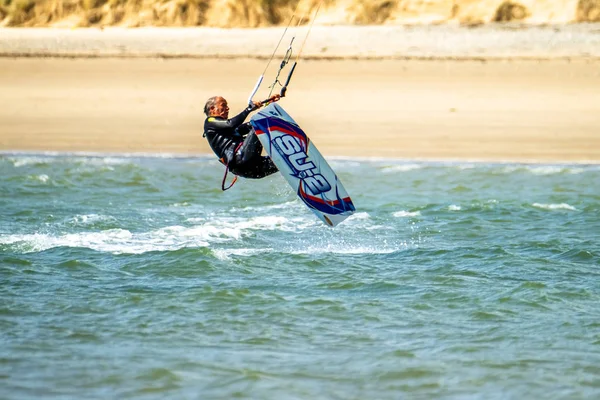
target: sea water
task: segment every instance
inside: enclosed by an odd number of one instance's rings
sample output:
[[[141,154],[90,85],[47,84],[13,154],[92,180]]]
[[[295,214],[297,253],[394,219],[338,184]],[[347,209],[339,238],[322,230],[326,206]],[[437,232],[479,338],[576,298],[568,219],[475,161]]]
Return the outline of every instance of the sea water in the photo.
[[[329,159],[352,198],[358,211],[336,228],[326,227],[296,196],[279,173],[259,181],[241,180],[227,193],[220,190],[223,166],[209,157],[0,154],[0,399],[219,399],[242,398],[265,399],[591,399],[600,397],[600,165],[550,165],[410,162],[401,160]]]

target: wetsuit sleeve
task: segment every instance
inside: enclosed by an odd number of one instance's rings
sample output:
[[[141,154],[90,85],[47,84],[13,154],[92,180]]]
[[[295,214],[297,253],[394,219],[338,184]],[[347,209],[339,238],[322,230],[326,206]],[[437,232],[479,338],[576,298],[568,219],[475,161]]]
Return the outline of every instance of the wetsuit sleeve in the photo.
[[[247,108],[240,113],[234,117],[230,119],[226,120],[219,119],[212,117],[207,118],[211,128],[217,131],[227,131],[231,132],[243,123],[249,114],[253,109]]]

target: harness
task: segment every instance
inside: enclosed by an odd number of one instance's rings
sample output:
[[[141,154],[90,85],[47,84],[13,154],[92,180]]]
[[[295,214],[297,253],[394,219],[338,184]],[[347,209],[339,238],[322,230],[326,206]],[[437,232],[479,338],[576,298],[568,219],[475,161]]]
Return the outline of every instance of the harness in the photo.
[[[225,171],[221,187],[222,191],[225,191],[229,189],[236,183],[238,179],[238,175],[234,175],[234,179],[232,181],[229,186],[225,187],[225,185],[227,177],[229,170],[229,164],[224,156],[218,160],[225,166]],[[236,147],[233,154],[235,155],[241,147],[243,143],[244,142],[240,142]]]

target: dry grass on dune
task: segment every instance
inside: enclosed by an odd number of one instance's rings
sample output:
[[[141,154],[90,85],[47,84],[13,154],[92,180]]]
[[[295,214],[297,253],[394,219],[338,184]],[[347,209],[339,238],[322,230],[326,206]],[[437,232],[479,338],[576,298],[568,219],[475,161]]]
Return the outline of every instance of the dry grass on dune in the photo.
[[[280,25],[286,23],[297,8],[299,15],[308,15],[321,0],[0,0],[0,26],[61,26],[65,27],[88,26],[202,26],[225,27],[254,27]],[[323,0],[318,23],[325,24],[371,24],[442,23],[454,21],[464,24],[516,21],[539,23],[600,22],[600,0]]]
[[[72,26],[81,27],[99,25],[107,26],[120,25],[131,26],[154,25],[188,26],[201,25],[205,22],[204,16],[208,7],[208,0],[179,0],[175,1],[145,0],[0,0],[4,2],[4,12],[7,16],[4,24],[10,26]]]
[[[11,26],[54,26],[69,27],[114,26],[136,27],[145,26],[187,26],[252,27],[276,25],[293,14],[296,2],[291,0],[125,0],[0,0],[0,25]],[[313,7],[317,0],[300,0],[308,8]]]

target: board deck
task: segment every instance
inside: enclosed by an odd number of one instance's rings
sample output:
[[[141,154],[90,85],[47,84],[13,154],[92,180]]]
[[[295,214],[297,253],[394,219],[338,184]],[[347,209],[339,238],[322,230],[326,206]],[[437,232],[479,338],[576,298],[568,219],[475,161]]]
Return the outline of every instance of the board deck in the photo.
[[[354,213],[355,208],[351,199],[337,176],[313,143],[304,132],[285,110],[278,104],[272,103],[250,118],[250,122],[267,153],[279,169],[281,173],[303,202],[328,226],[334,227]]]

